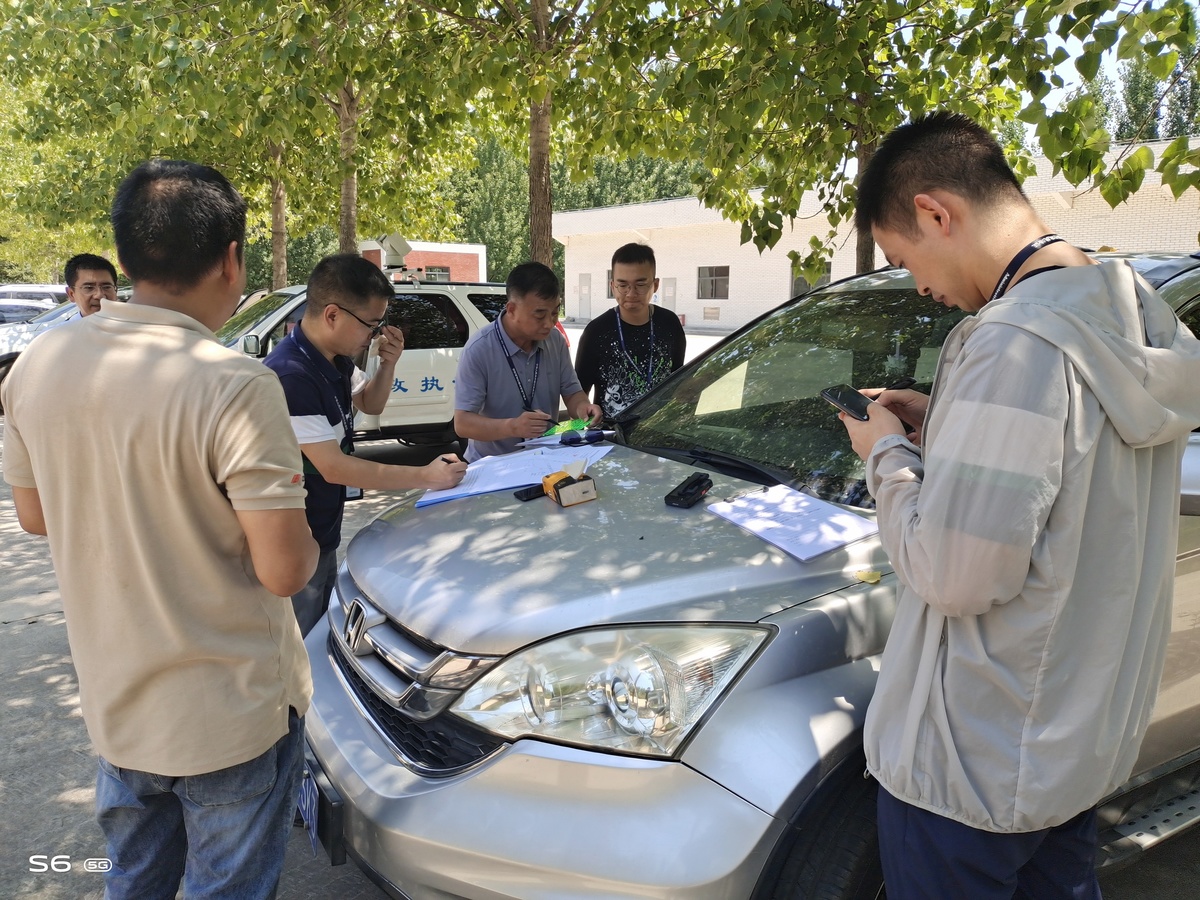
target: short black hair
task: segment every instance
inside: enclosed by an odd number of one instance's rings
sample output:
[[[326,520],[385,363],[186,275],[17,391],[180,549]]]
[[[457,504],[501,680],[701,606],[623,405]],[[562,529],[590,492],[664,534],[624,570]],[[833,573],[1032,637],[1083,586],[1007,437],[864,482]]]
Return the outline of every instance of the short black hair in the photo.
[[[82,270],[100,270],[107,271],[111,276],[115,284],[117,280],[117,272],[115,266],[107,259],[96,254],[82,253],[71,257],[66,263],[64,273],[64,280],[67,286],[74,288],[78,278],[78,273]]]
[[[210,167],[182,160],[152,160],[142,163],[121,182],[114,199],[111,216],[118,258],[133,283],[144,280],[171,288],[188,288],[219,266],[231,243],[236,243],[239,261],[245,245],[247,203],[222,174]]]
[[[916,218],[913,202],[914,196],[934,190],[945,190],[980,205],[1025,198],[1024,193],[995,138],[968,116],[939,110],[900,126],[885,137],[860,175],[857,190],[855,225],[860,235],[870,235],[872,227],[880,227],[912,237],[916,231]]]
[[[356,309],[366,306],[374,299],[392,300],[395,293],[394,287],[378,266],[358,254],[348,253],[327,256],[320,260],[311,272],[307,283],[306,316],[319,316],[326,306],[334,304]]]
[[[636,264],[649,263],[656,271],[656,261],[653,249],[647,244],[632,242],[621,246],[614,253],[611,260],[612,269],[617,264]]]
[[[515,300],[519,296],[533,295],[544,300],[558,300],[560,296],[560,285],[556,274],[546,265],[536,262],[527,262],[518,265],[511,270],[506,282],[506,295],[508,300]]]

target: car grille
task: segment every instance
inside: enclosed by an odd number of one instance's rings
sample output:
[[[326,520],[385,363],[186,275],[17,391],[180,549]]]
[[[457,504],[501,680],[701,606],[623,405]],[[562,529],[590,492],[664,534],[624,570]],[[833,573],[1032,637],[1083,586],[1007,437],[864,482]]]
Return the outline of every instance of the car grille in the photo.
[[[344,680],[374,724],[413,769],[423,774],[436,775],[450,775],[483,759],[504,745],[503,741],[448,714],[442,714],[426,721],[416,721],[406,716],[378,697],[364,680],[344,658],[343,653],[331,634],[328,640],[329,652]]]

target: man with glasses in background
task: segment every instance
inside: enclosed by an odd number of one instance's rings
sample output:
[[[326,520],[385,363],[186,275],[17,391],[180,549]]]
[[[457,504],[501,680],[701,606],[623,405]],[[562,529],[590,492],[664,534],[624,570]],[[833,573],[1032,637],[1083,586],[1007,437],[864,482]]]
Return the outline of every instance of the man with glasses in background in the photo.
[[[576,352],[575,367],[582,389],[587,393],[595,386],[594,400],[601,407],[606,418],[611,419],[682,365],[685,357],[686,339],[682,325],[674,312],[650,302],[659,285],[654,252],[647,244],[629,243],[617,249],[611,262],[611,289],[617,305],[591,321],[584,330]]]
[[[324,257],[309,277],[304,318],[264,361],[280,378],[288,404],[291,424],[304,458],[307,520],[321,551],[316,571],[309,583],[291,599],[302,634],[307,635],[326,611],[336,574],[336,560],[345,500],[360,498],[364,489],[445,489],[459,484],[467,467],[455,454],[441,454],[425,467],[398,466],[357,458],[353,454],[353,420],[356,409],[375,416],[383,411],[391,392],[395,369],[405,343],[402,330],[386,324],[388,305],[394,294],[391,283],[377,266],[354,253]],[[379,367],[369,380],[353,361],[378,336]]]
[[[75,255],[67,261],[64,273],[68,298],[79,308],[81,316],[87,316],[100,310],[102,300],[117,301],[117,275],[115,267],[109,260],[95,254],[85,253]]]

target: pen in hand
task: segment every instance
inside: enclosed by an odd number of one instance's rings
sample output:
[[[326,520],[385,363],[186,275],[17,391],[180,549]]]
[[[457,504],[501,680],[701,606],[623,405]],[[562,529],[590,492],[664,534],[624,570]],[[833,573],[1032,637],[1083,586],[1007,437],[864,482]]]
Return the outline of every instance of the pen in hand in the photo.
[[[897,390],[910,388],[916,384],[916,379],[910,376],[905,376],[889,384],[883,390]]]

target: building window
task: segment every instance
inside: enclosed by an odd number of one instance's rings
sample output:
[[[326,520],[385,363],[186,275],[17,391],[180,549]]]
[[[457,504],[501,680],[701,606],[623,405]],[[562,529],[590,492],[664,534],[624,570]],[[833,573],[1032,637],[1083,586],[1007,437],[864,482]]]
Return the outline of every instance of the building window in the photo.
[[[815,284],[810,284],[794,267],[792,271],[792,281],[790,297],[795,297],[805,293],[815,288],[829,283],[831,279],[831,262],[826,262],[823,273],[817,280]]]
[[[450,269],[446,266],[425,266],[425,280],[431,282],[450,282]]]
[[[698,268],[698,278],[697,293],[698,299],[728,299],[729,293],[729,266],[708,266]]]
[[[606,294],[606,299],[615,299],[612,283],[612,270],[608,269],[605,276]]]

